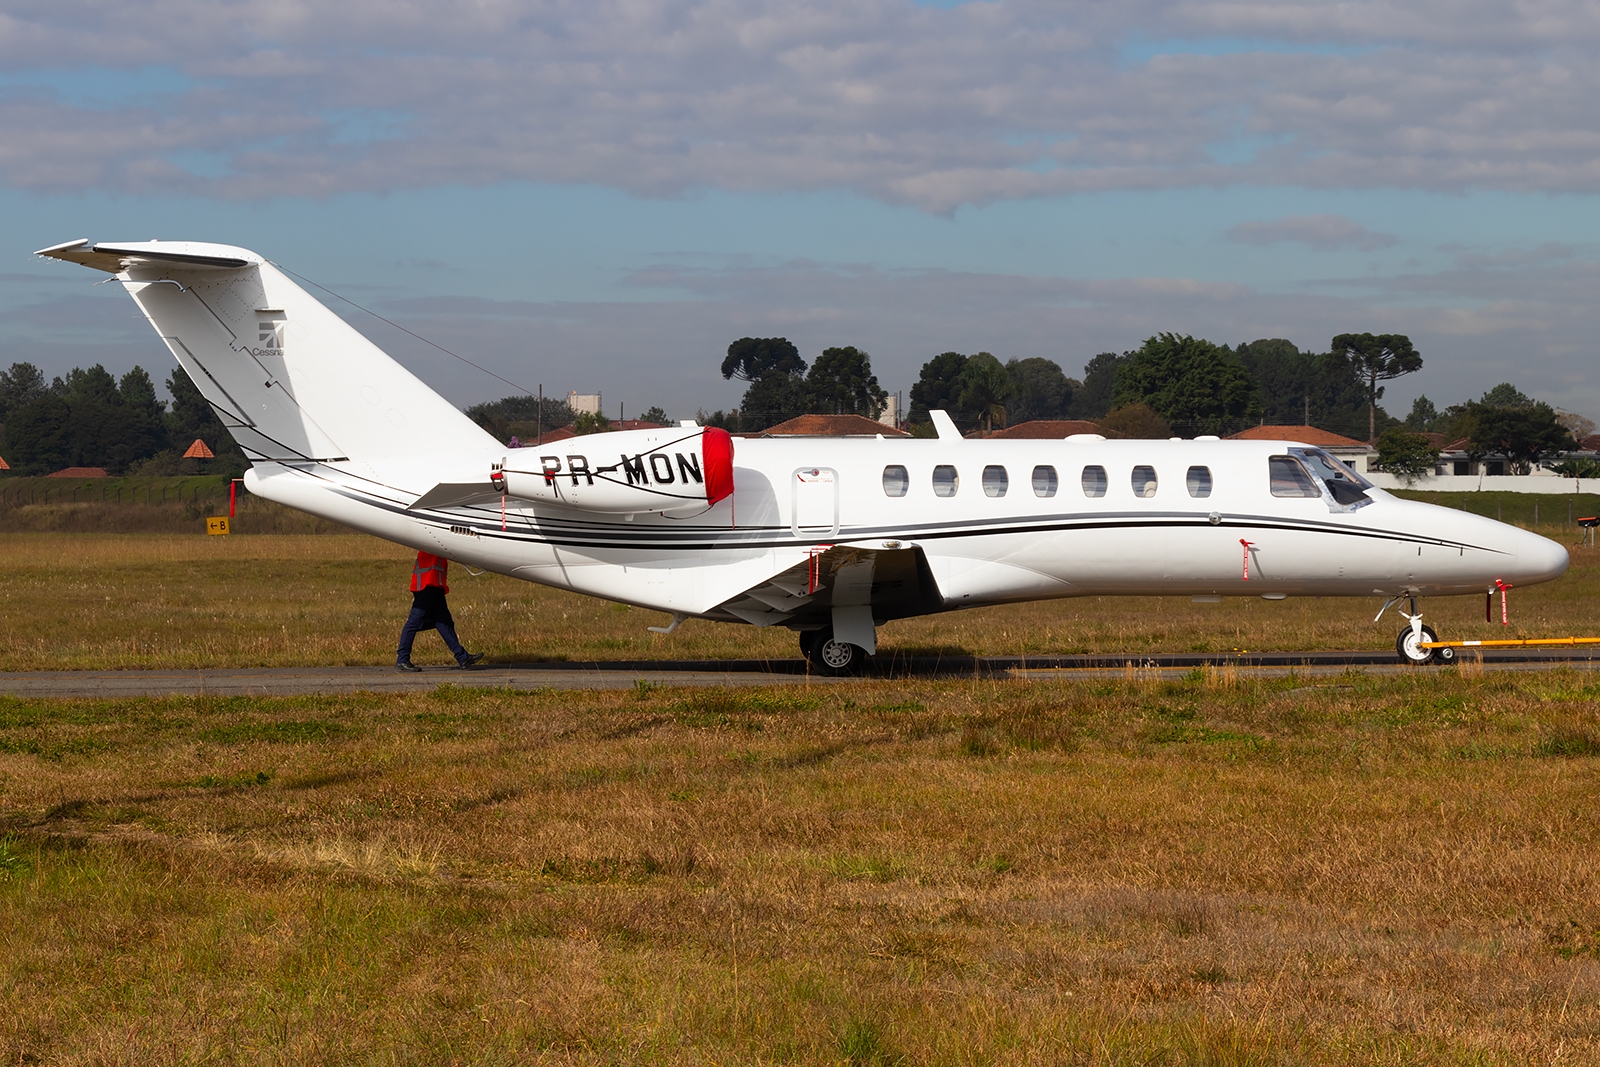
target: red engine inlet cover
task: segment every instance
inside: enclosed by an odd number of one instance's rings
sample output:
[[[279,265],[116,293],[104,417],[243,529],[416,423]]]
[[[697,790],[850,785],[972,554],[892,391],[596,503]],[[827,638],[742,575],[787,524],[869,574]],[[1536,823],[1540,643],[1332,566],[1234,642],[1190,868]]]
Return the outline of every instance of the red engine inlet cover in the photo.
[[[705,467],[705,482],[707,503],[713,505],[732,495],[734,491],[733,462],[733,443],[730,434],[721,428],[708,427],[703,430],[702,450]]]

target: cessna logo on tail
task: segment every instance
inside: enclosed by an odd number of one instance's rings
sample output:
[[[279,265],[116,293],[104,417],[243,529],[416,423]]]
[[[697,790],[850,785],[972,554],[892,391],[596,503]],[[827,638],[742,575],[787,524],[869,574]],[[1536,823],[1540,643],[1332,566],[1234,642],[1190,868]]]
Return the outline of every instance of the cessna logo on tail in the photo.
[[[626,472],[627,485],[661,485],[698,483],[704,485],[704,479],[699,456],[693,453],[674,453],[676,463],[664,453],[657,452],[649,454],[622,455],[618,464],[609,467],[591,468],[586,456],[567,454],[564,471],[562,457],[553,455],[540,455],[541,468],[547,485],[554,485],[558,475],[565,474],[570,477],[572,486],[578,486],[580,477],[585,479],[585,484],[593,485],[595,473],[604,474],[620,470]]]
[[[284,329],[286,322],[282,319],[258,319],[258,347],[248,349],[253,356],[282,356],[284,345]]]

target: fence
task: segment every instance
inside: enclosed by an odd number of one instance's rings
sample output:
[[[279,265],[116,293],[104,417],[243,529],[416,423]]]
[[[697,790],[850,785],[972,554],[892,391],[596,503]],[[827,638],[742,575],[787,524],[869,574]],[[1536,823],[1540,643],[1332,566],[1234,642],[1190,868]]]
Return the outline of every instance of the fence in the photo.
[[[172,504],[214,505],[228,498],[227,481],[220,479],[100,479],[80,481],[44,478],[0,478],[0,509],[34,505],[81,503],[158,506]]]

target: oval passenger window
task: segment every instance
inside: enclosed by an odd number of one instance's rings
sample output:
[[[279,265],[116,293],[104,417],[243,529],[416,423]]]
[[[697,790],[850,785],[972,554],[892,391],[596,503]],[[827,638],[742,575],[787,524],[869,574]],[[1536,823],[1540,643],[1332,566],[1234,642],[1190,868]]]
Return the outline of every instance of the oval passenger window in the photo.
[[[987,497],[1002,497],[1006,495],[1009,482],[1007,471],[1003,466],[991,465],[985,467],[982,473],[982,488]]]
[[[1085,496],[1093,498],[1104,497],[1107,490],[1108,483],[1106,469],[1102,466],[1085,466],[1082,473],[1082,487]]]
[[[885,466],[882,477],[883,490],[887,496],[896,498],[905,496],[909,486],[909,475],[906,467],[899,465]]]
[[[933,469],[932,482],[935,495],[941,497],[953,497],[957,493],[959,482],[958,474],[955,467],[950,465],[938,465]]]
[[[1131,485],[1135,496],[1143,498],[1153,498],[1156,494],[1158,482],[1153,466],[1139,465],[1133,468],[1131,479]]]
[[[1058,478],[1056,470],[1053,466],[1040,465],[1034,468],[1032,474],[1032,487],[1037,497],[1052,497],[1056,494],[1058,487]]]
[[[1203,498],[1210,496],[1212,485],[1211,471],[1205,466],[1191,466],[1187,473],[1186,484],[1189,495],[1195,498]]]

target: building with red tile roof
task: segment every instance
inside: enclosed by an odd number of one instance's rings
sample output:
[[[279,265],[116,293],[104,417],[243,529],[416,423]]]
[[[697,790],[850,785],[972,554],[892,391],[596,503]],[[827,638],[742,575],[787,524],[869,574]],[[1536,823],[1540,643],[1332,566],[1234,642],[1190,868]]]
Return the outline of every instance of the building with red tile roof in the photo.
[[[1095,422],[1088,420],[1039,420],[1027,421],[987,433],[978,432],[968,436],[989,439],[1015,439],[1060,440],[1072,435],[1095,434],[1111,437],[1119,435],[1109,434]]]
[[[1284,440],[1322,448],[1368,448],[1367,444],[1332,432],[1305,425],[1261,425],[1228,436],[1228,440]]]
[[[861,436],[909,437],[907,433],[860,415],[850,414],[829,415],[821,414],[807,414],[785,421],[757,434],[747,434],[743,436],[825,436],[830,437]]]

